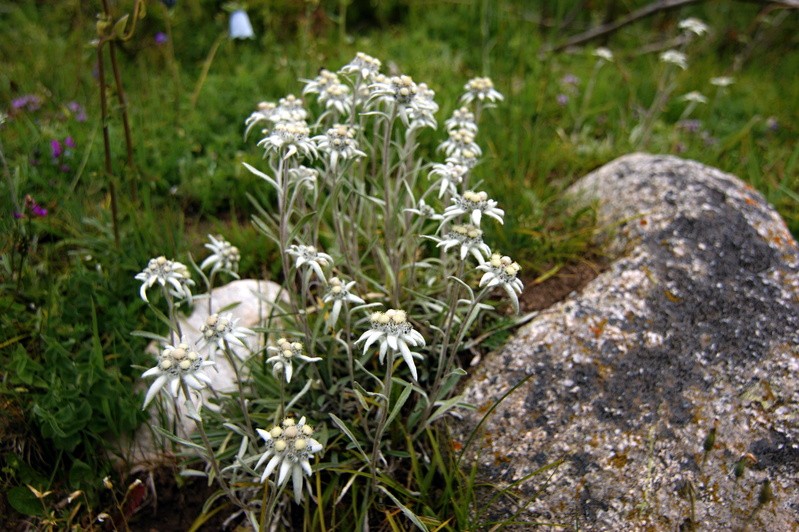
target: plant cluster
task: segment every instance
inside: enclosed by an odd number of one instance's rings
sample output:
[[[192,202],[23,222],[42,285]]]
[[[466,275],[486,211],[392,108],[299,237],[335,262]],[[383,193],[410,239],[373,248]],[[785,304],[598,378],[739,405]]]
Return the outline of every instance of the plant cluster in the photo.
[[[255,527],[291,526],[290,513],[281,492],[291,478],[294,502],[311,504],[313,481],[306,490],[303,481],[315,471],[326,478],[326,489],[316,483],[317,510],[306,509],[312,528],[353,519],[367,527],[378,505],[397,506],[419,527],[436,515],[420,516],[398,501],[412,501],[415,488],[398,482],[394,475],[412,469],[409,458],[441,452],[433,423],[465,406],[455,392],[464,373],[458,356],[478,323],[499,317],[488,297],[499,287],[517,313],[522,286],[519,263],[492,250],[482,237],[481,223],[503,223],[505,214],[470,175],[482,152],[476,140],[480,114],[504,99],[487,77],[468,81],[459,107],[445,123],[447,138],[439,146],[443,162],[425,161],[417,137],[437,127],[435,93],[406,75],[388,76],[380,73],[381,61],[361,53],[336,73],[326,70],[304,84],[303,99],[290,94],[276,102],[262,102],[245,122],[245,137],[260,129],[266,169],[243,163],[273,191],[274,205],[259,205],[254,225],[282,251],[283,295],[254,330],[235,327],[235,309],[225,317],[213,313],[212,284],[203,271],[235,273],[239,252],[219,236],[206,246],[214,253],[196,268],[206,282],[210,317],[198,339],[181,335],[174,312],[197,298],[185,265],[162,257],[154,258],[136,278],[142,282],[140,295],[170,328],[155,366],[142,374],[154,378],[145,400],[145,407],[164,389],[196,423],[202,442],[193,443],[176,434],[171,437],[195,450],[200,444],[208,476],[217,482],[234,509]],[[209,398],[200,392],[213,382],[207,375],[219,356],[238,368],[237,396]],[[238,448],[235,454],[221,452],[208,435],[203,404],[222,425],[226,448]],[[332,518],[323,503],[350,497],[357,512]],[[163,314],[147,293],[158,287],[167,308]],[[244,357],[235,356],[230,346],[234,343],[248,347]]]

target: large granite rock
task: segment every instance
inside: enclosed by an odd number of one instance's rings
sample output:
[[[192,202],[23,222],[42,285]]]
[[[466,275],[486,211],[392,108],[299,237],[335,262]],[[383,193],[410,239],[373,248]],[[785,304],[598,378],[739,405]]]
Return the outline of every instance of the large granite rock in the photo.
[[[518,520],[553,523],[577,530],[730,530],[799,530],[799,251],[781,219],[756,191],[733,176],[703,165],[673,157],[636,154],[618,159],[582,179],[573,189],[586,197],[598,199],[601,224],[608,229],[607,247],[614,255],[608,269],[586,287],[536,316],[506,347],[486,358],[466,387],[466,399],[479,407],[464,424],[452,427],[456,441],[464,445],[484,414],[514,385],[528,378],[489,415],[465,450],[483,479],[505,486],[562,457],[563,465],[528,479],[512,491],[520,497],[502,499],[487,510],[488,517],[507,518],[519,511]]]

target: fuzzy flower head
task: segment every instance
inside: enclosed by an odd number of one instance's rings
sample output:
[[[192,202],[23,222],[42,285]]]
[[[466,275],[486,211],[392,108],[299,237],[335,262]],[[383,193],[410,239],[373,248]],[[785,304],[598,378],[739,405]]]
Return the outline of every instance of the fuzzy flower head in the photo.
[[[264,122],[272,121],[276,107],[276,104],[272,102],[260,102],[257,107],[257,108],[245,121],[245,127],[246,125],[244,136],[246,139],[252,129],[257,125]]]
[[[330,255],[317,251],[314,246],[296,245],[291,245],[285,252],[295,258],[295,267],[299,269],[301,266],[305,265],[310,268],[320,280],[327,284],[327,281],[322,268],[333,264],[333,260]]]
[[[207,361],[186,343],[181,343],[176,346],[166,345],[159,355],[157,365],[143,373],[142,377],[157,376],[156,380],[152,383],[146,395],[143,407],[144,410],[156,395],[169,382],[169,390],[173,397],[177,398],[183,381],[190,389],[199,390],[212,383],[209,377],[203,372],[203,368],[214,363]]]
[[[482,103],[486,101],[492,103],[504,100],[502,94],[495,90],[492,80],[487,77],[476,77],[471,80],[464,86],[465,92],[461,99],[462,103],[468,104],[477,99]]]
[[[452,248],[460,246],[460,259],[464,261],[469,253],[482,265],[485,261],[485,257],[491,256],[491,250],[484,242],[482,236],[483,232],[476,226],[469,224],[455,225],[451,227],[450,231],[446,233],[442,239],[438,239],[437,247],[443,247],[446,252]]]
[[[714,77],[710,79],[710,84],[722,88],[728,87],[734,83],[734,78],[726,76],[721,76],[719,77]]]
[[[443,150],[448,157],[453,157],[458,158],[464,152],[471,152],[478,156],[482,154],[480,147],[474,142],[475,135],[473,131],[465,128],[454,130],[449,130],[448,135],[448,139],[441,144],[437,149]]]
[[[445,126],[448,132],[456,130],[465,129],[476,135],[478,128],[476,123],[475,116],[467,107],[462,107],[455,110],[450,118],[445,121]]]
[[[203,270],[210,266],[211,268],[210,273],[212,275],[218,271],[225,271],[237,277],[236,273],[238,269],[239,262],[241,257],[238,248],[219,235],[215,237],[209,234],[208,237],[211,243],[206,243],[205,247],[213,253],[203,261],[199,267]]]
[[[376,81],[370,86],[371,92],[370,101],[374,104],[381,102],[391,106],[395,106],[400,117],[405,125],[409,125],[411,119],[415,113],[423,113],[427,111],[423,106],[419,106],[419,102],[417,99],[418,87],[411,77],[406,75],[401,75],[388,78],[376,78]]]
[[[339,82],[330,85],[319,94],[318,99],[319,103],[324,105],[328,111],[334,111],[342,115],[349,115],[352,108],[352,99],[350,95],[350,90],[349,86]]]
[[[697,36],[702,36],[706,34],[709,29],[707,25],[699,19],[691,17],[680,21],[678,25],[679,29],[689,34],[693,34]]]
[[[471,150],[466,149],[446,158],[446,162],[466,167],[466,168],[471,169],[475,167],[479,161],[479,154]]]
[[[680,100],[693,103],[700,104],[698,103],[704,104],[708,102],[708,99],[698,91],[692,91],[687,93],[680,97]]]
[[[498,208],[496,201],[489,198],[486,192],[482,191],[478,192],[468,191],[461,196],[456,196],[452,198],[453,204],[446,208],[444,212],[444,221],[446,222],[464,214],[469,214],[471,220],[474,225],[479,227],[483,214],[491,217],[503,224],[504,210]]]
[[[381,67],[381,61],[362,52],[358,52],[352,61],[340,69],[340,73],[349,75],[356,74],[365,80],[370,80],[377,75]]]
[[[659,58],[661,62],[675,65],[684,70],[688,68],[687,56],[683,53],[676,50],[668,50],[660,54]]]
[[[269,458],[269,462],[259,480],[263,483],[274,471],[278,471],[277,486],[285,486],[290,476],[292,480],[294,499],[297,504],[301,502],[302,495],[303,473],[309,477],[312,473],[310,462],[310,458],[323,450],[323,446],[313,438],[314,430],[306,421],[303,416],[297,423],[291,418],[284,419],[280,426],[275,426],[270,430],[256,429],[258,433],[266,443],[266,449],[254,468],[258,469]]]
[[[268,347],[266,352],[274,354],[265,361],[273,365],[272,372],[277,379],[282,372],[287,383],[290,383],[293,373],[292,360],[297,359],[309,363],[321,361],[321,357],[309,357],[304,354],[304,349],[302,344],[298,342],[291,342],[285,338],[281,338],[276,341],[277,345]]]
[[[443,216],[437,213],[433,207],[429,205],[427,205],[424,199],[420,199],[417,204],[416,208],[408,208],[404,209],[404,212],[408,212],[424,218],[435,220],[442,220]]]
[[[518,295],[520,295],[523,289],[523,285],[521,281],[517,276],[521,267],[508,256],[503,256],[498,253],[493,253],[489,261],[479,265],[477,269],[485,272],[482,277],[479,283],[480,288],[484,286],[488,287],[501,286],[506,292],[510,298],[515,312],[519,313],[519,306]]]
[[[289,158],[296,154],[314,158],[318,156],[317,149],[313,141],[309,138],[310,130],[305,122],[278,122],[268,136],[261,140],[258,145],[264,147],[267,154],[271,152],[276,154],[283,153],[282,157],[284,160]]]
[[[326,69],[322,69],[317,77],[310,81],[306,80],[306,84],[303,90],[303,95],[308,94],[319,94],[326,90],[329,86],[340,83],[338,76],[334,73]]]
[[[214,345],[220,350],[224,350],[227,345],[237,345],[247,348],[247,337],[256,334],[248,328],[237,326],[238,319],[233,317],[231,313],[227,313],[221,315],[215,313],[209,316],[199,330],[203,336],[203,341],[208,345]]]
[[[448,162],[443,164],[439,163],[433,164],[432,168],[428,176],[430,178],[438,178],[440,181],[440,185],[438,197],[441,198],[448,189],[452,193],[456,193],[456,187],[463,182],[464,176],[468,173],[469,168],[463,165],[452,162]]]
[[[171,295],[178,298],[191,300],[192,295],[189,287],[195,285],[192,281],[187,267],[180,262],[168,260],[163,256],[149,260],[147,267],[141,272],[135,276],[136,280],[142,281],[142,285],[140,289],[140,296],[144,301],[148,302],[146,292],[150,288],[157,282],[163,287],[168,287]]]
[[[417,93],[413,103],[409,110],[409,116],[410,120],[409,131],[411,131],[427,127],[435,129],[438,125],[434,115],[439,109],[439,105],[434,101],[435,92],[428,87],[426,83],[419,83],[417,86]]]
[[[599,60],[607,62],[613,62],[614,57],[612,51],[605,47],[600,47],[595,49],[591,54],[599,59]]]
[[[301,165],[288,171],[288,176],[291,184],[297,186],[302,185],[309,191],[313,192],[316,188],[319,176],[318,170]]]
[[[337,277],[332,277],[329,282],[328,290],[323,299],[324,304],[332,302],[333,306],[327,322],[328,326],[332,326],[337,322],[341,308],[344,303],[351,303],[359,305],[366,303],[363,299],[349,292],[357,282],[353,281],[345,283]]]
[[[303,122],[308,118],[308,113],[304,106],[303,101],[292,94],[290,94],[285,97],[280,99],[277,106],[274,111],[271,120],[277,123],[282,122]]]
[[[366,353],[370,346],[376,342],[379,342],[379,359],[382,364],[389,348],[394,352],[399,352],[409,369],[414,380],[418,380],[414,358],[422,358],[422,354],[411,352],[409,347],[426,346],[425,341],[421,334],[415,330],[407,319],[405,311],[397,309],[391,309],[384,312],[376,312],[370,315],[370,329],[363,334],[355,343],[364,342],[364,353]]]
[[[330,167],[334,170],[336,169],[340,160],[347,160],[359,157],[365,157],[366,153],[358,149],[358,145],[355,139],[355,129],[346,125],[338,124],[327,130],[326,135],[320,135],[313,138],[317,145],[319,150],[328,154],[330,158]]]

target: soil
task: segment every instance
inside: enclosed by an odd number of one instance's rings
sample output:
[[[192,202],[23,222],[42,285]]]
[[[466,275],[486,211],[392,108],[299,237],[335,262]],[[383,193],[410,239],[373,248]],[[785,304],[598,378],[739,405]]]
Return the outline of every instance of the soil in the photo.
[[[524,279],[524,290],[520,297],[520,306],[523,312],[531,312],[545,309],[564,299],[572,292],[580,290],[604,270],[606,265],[600,257],[591,257],[578,263],[571,263],[563,265],[556,274],[537,284],[534,279]]]

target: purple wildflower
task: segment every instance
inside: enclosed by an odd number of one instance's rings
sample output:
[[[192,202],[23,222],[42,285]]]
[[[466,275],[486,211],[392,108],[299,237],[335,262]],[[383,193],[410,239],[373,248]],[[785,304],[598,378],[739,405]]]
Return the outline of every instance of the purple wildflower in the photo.
[[[168,40],[168,37],[166,33],[162,32],[157,32],[154,36],[154,41],[156,45],[161,45],[165,44]]]
[[[72,101],[67,104],[67,107],[72,114],[76,121],[80,122],[84,122],[88,119],[85,111],[83,107],[77,101]]]
[[[569,100],[569,97],[565,94],[560,93],[556,96],[556,100],[559,106],[566,106]]]
[[[74,140],[71,136],[67,136],[64,142],[67,147],[72,149],[76,148],[76,144]]]
[[[57,159],[61,157],[63,153],[63,148],[60,142],[56,139],[52,139],[50,142],[51,151],[51,155],[53,159]]]
[[[33,111],[38,110],[41,106],[41,99],[39,96],[32,94],[28,94],[12,100],[12,107],[14,110]]]
[[[561,78],[561,83],[564,85],[568,85],[575,86],[579,84],[580,80],[578,77],[570,73],[565,75]]]

